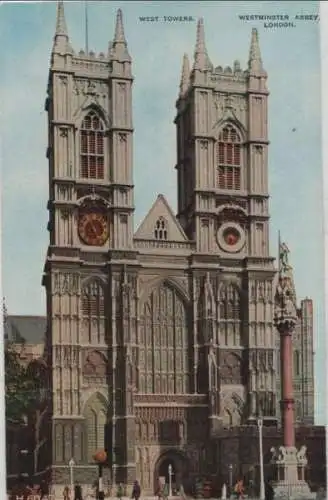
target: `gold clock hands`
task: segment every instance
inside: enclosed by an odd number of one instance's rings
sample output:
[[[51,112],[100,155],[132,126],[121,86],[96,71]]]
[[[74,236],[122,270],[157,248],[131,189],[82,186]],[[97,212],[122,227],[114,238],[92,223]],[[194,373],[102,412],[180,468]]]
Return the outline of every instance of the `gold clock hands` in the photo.
[[[90,224],[92,229],[92,231],[95,237],[97,237],[97,231],[96,227],[93,222],[93,220],[90,220]]]

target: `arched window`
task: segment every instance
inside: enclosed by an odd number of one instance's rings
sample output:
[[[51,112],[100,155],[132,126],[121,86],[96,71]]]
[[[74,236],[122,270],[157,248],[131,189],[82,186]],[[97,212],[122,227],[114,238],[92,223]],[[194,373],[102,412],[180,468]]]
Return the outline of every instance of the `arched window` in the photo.
[[[186,394],[189,389],[188,382],[189,378],[187,313],[185,305],[176,291],[169,286],[163,284],[151,293],[148,300],[144,305],[141,317],[138,343],[139,349],[138,391],[142,393],[155,394]]]
[[[84,411],[84,415],[86,420],[86,431],[88,462],[94,462],[93,456],[96,450],[105,448],[105,428],[107,420],[106,416],[107,412],[106,403],[103,397],[99,394],[96,394],[91,397],[86,406]]]
[[[82,291],[81,297],[82,329],[83,341],[94,344],[99,343],[97,342],[103,343],[105,340],[105,305],[104,288],[98,280],[88,282]]]
[[[221,131],[217,145],[217,167],[218,169],[217,184],[220,189],[233,190],[240,190],[241,186],[241,173],[240,169],[241,165],[241,142],[239,134],[233,126],[227,125]]]
[[[83,290],[82,299],[82,308],[83,316],[91,319],[95,317],[104,316],[104,297],[103,288],[98,281],[94,281],[89,283]]]
[[[83,120],[80,132],[80,173],[82,178],[89,179],[104,179],[104,129],[103,124],[95,112],[91,111]]]
[[[168,234],[167,227],[167,223],[164,217],[159,217],[156,222],[154,230],[154,236],[156,240],[167,240]]]

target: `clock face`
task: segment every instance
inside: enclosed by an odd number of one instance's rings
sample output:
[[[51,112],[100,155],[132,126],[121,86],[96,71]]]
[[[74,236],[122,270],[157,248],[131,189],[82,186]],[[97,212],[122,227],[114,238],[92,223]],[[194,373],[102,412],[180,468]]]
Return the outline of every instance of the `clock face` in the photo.
[[[233,222],[226,222],[220,226],[217,235],[217,240],[220,247],[224,252],[229,253],[235,253],[240,252],[243,248],[245,244],[246,240],[245,232],[240,225]]]
[[[80,214],[78,226],[79,235],[82,241],[86,244],[92,246],[100,246],[104,245],[107,240],[109,236],[108,219],[104,213],[93,211],[85,212]]]

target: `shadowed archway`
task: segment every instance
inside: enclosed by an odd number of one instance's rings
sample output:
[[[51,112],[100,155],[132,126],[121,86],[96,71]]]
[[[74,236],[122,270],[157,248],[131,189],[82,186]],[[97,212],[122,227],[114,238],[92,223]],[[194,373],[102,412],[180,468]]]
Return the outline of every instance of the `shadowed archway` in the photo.
[[[161,480],[168,484],[169,482],[169,467],[171,464],[172,470],[172,491],[178,490],[182,484],[185,492],[189,491],[191,486],[188,480],[189,463],[187,458],[184,453],[179,450],[168,450],[160,455],[156,463],[154,470],[154,493],[157,494],[159,482]]]

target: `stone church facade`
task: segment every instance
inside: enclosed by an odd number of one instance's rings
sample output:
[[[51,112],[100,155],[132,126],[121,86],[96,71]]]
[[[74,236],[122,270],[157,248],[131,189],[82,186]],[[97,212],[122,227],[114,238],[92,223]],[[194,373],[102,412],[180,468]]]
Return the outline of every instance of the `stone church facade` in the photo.
[[[275,425],[278,419],[276,334],[273,324],[274,259],[269,252],[267,75],[262,64],[257,32],[252,30],[248,69],[243,71],[236,60],[232,68],[213,67],[206,50],[203,20],[198,21],[195,55],[192,68],[184,55],[179,96],[176,104],[178,213],[176,217],[163,195],[159,195],[138,230],[134,232],[133,166],[132,63],[123,29],[122,12],[118,11],[114,38],[106,54],[75,53],[70,43],[64,15],[64,5],[60,0],[57,9],[57,22],[52,53],[46,104],[49,122],[49,245],[43,280],[47,296],[47,330],[46,351],[51,368],[52,405],[52,424],[49,430],[49,463],[52,483],[60,488],[69,482],[68,462],[73,457],[76,463],[75,478],[85,484],[92,484],[97,474],[93,458],[95,450],[106,447],[111,461],[105,469],[105,481],[128,484],[138,477],[144,492],[153,492],[159,476],[166,476],[168,463],[173,464],[174,482],[187,484],[188,480],[202,474],[213,460],[211,442],[224,429],[252,423],[260,414],[269,425]]]

